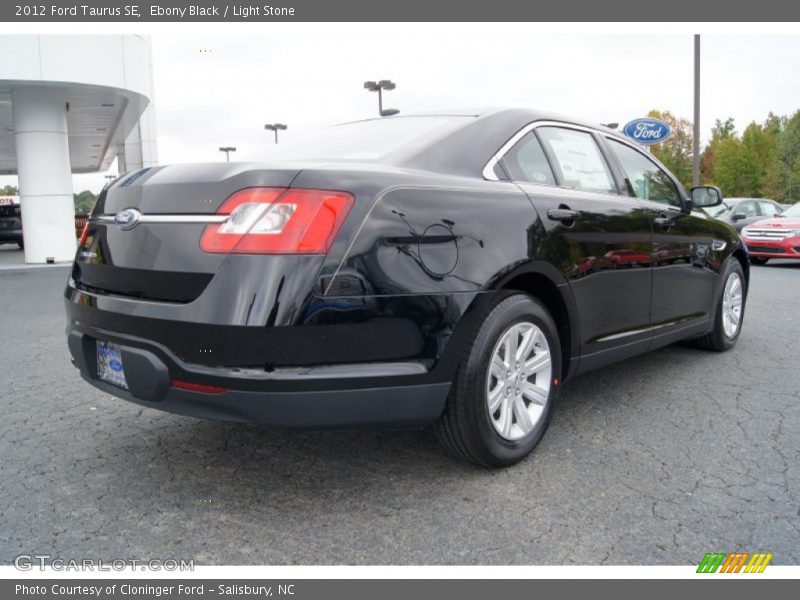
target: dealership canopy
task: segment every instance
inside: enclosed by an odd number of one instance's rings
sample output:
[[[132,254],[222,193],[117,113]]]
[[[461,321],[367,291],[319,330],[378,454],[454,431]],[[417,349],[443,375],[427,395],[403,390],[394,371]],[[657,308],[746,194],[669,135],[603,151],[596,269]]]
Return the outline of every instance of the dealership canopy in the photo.
[[[18,174],[21,201],[26,263],[70,260],[75,253],[74,216],[71,174],[104,171],[117,158],[121,172],[153,165],[156,161],[155,132],[152,103],[152,63],[149,39],[133,35],[80,36],[22,36],[0,36],[0,174]]]

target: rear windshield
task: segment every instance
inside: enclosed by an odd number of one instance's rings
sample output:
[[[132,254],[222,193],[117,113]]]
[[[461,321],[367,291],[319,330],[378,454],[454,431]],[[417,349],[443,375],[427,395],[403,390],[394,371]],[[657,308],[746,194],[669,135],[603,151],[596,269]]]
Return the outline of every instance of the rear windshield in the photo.
[[[0,218],[19,217],[21,213],[20,205],[0,205]]]
[[[349,161],[380,161],[389,155],[402,150],[411,152],[467,123],[473,117],[465,116],[411,116],[407,117],[392,117],[349,123],[326,128],[287,142],[281,142],[247,158],[254,161],[294,161],[298,160]]]

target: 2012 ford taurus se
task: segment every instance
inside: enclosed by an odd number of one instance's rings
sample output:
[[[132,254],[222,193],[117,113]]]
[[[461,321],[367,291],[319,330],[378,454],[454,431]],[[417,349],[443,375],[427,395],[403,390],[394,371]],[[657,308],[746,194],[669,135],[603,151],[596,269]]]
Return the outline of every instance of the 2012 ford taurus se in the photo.
[[[68,348],[87,382],[122,399],[180,414],[285,427],[325,428],[361,425],[421,426],[433,423],[443,445],[451,454],[484,466],[507,466],[526,456],[540,440],[548,424],[561,383],[577,374],[687,338],[717,352],[733,347],[741,330],[749,273],[748,253],[734,229],[699,210],[722,202],[718,188],[702,187],[687,195],[675,178],[646,152],[612,130],[520,108],[380,118],[337,126],[274,148],[254,162],[149,167],[121,177],[102,192],[80,243],[66,293]]]

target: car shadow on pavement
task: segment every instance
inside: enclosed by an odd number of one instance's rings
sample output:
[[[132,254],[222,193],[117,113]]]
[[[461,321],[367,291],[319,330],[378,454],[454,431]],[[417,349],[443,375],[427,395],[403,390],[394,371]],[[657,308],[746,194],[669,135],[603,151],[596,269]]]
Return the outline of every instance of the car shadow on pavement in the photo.
[[[138,412],[135,427],[101,442],[100,453],[107,459],[117,456],[126,459],[118,468],[126,473],[126,477],[162,490],[170,490],[198,497],[235,499],[237,503],[252,494],[277,499],[290,496],[316,502],[325,497],[342,493],[365,497],[394,488],[398,498],[409,496],[408,488],[398,487],[400,482],[417,486],[411,496],[424,489],[432,496],[447,492],[448,484],[465,479],[508,478],[519,472],[535,473],[544,466],[557,469],[559,456],[564,446],[574,442],[574,431],[587,428],[596,418],[596,409],[616,411],[625,410],[621,405],[647,401],[646,386],[652,386],[655,374],[694,360],[699,352],[680,346],[673,347],[575,378],[564,386],[550,429],[532,456],[510,469],[491,471],[453,460],[439,446],[431,429],[413,430],[369,429],[318,431],[273,430],[253,425],[200,420],[126,406],[125,411]]]

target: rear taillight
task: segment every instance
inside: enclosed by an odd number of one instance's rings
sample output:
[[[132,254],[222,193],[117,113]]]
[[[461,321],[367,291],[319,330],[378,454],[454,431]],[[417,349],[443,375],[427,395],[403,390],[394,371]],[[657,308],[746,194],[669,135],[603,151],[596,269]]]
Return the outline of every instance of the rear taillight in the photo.
[[[235,193],[224,202],[216,213],[228,217],[221,223],[208,225],[203,232],[200,243],[201,250],[211,253],[246,253],[323,254],[327,252],[354,202],[353,196],[347,192],[320,190],[273,188],[248,188]]]

